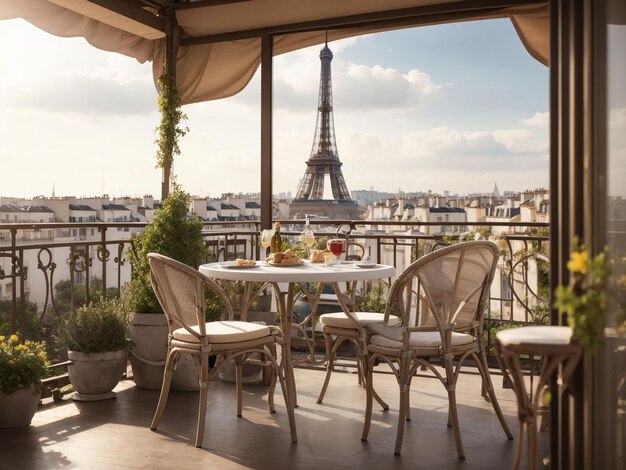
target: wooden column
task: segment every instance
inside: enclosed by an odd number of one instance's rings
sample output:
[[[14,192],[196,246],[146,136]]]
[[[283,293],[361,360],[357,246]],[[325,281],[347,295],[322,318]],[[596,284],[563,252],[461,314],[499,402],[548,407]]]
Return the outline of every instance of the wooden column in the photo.
[[[273,35],[263,35],[261,41],[261,186],[261,229],[268,229],[272,227],[273,207],[272,160],[272,110],[273,92],[272,88],[273,64]]]
[[[603,248],[597,235],[599,225],[605,223],[603,195],[605,191],[598,186],[596,162],[606,157],[597,152],[598,143],[595,110],[598,99],[594,58],[595,10],[593,0],[553,0],[551,4],[550,109],[551,122],[550,126],[551,138],[550,188],[551,200],[550,216],[551,226],[550,252],[551,260],[551,287],[568,283],[569,277],[566,265],[576,239],[594,253]],[[568,391],[560,398],[556,382],[552,386],[551,421],[551,469],[590,468],[592,450],[589,412],[593,397],[591,383],[592,366],[589,358],[583,358],[571,380]],[[552,325],[566,324],[566,319],[553,310]]]

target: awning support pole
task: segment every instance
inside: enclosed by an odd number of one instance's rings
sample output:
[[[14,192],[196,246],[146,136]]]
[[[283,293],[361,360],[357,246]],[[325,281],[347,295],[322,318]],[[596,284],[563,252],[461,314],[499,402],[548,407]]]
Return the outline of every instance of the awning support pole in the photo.
[[[272,227],[273,207],[272,166],[272,103],[273,97],[272,95],[273,35],[264,35],[261,39],[261,186],[261,229],[267,229]]]

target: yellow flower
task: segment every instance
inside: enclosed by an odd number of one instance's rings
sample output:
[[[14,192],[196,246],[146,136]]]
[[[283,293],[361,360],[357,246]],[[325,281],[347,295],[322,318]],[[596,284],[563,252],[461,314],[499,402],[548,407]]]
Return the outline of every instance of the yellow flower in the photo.
[[[44,352],[40,352],[38,355],[38,356],[42,361],[46,361],[47,359],[47,354]]]
[[[13,360],[9,360],[9,364],[11,365],[15,365],[15,361]]]
[[[567,268],[573,273],[577,273],[586,274],[587,272],[588,256],[586,251],[577,252],[575,251],[570,254],[570,259],[567,264]]]
[[[5,340],[5,336],[4,335],[0,335],[0,341],[4,341]]]
[[[14,343],[19,341],[19,339],[17,335],[14,334],[10,336],[9,341]]]

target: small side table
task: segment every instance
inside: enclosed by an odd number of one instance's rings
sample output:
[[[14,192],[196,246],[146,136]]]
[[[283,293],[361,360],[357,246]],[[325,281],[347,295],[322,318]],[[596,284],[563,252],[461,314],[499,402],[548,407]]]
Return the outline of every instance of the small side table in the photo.
[[[518,431],[518,440],[513,469],[518,469],[520,464],[524,432],[527,439],[527,469],[537,469],[537,416],[544,388],[555,374],[558,374],[559,383],[563,391],[567,387],[567,383],[581,356],[582,350],[579,344],[573,341],[570,327],[552,326],[528,326],[501,331],[497,333],[495,343],[498,361],[503,372],[512,385],[517,397],[519,422]],[[538,379],[536,385],[527,390],[521,363],[521,355],[527,355],[531,357],[539,355],[542,359]]]

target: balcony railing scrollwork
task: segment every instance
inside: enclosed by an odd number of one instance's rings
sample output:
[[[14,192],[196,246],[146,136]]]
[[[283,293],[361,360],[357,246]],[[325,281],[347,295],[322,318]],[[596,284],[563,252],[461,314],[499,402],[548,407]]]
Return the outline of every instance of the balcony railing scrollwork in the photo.
[[[110,223],[0,224],[0,266],[0,305],[8,305],[8,312],[0,312],[0,322],[8,323],[10,330],[15,331],[25,324],[30,306],[36,305],[38,321],[53,315],[58,317],[97,297],[109,295],[120,295],[131,274],[129,259],[133,235],[143,231],[147,224],[134,222]],[[514,325],[546,322],[548,315],[548,259],[546,254],[548,225],[540,223],[484,222],[438,222],[309,220],[318,241],[336,236],[337,226],[350,226],[349,241],[363,248],[373,261],[395,265],[399,272],[413,261],[441,245],[453,243],[465,235],[494,238],[501,251],[498,276],[494,281],[485,326],[487,331]],[[203,231],[208,255],[202,262],[230,260],[238,257],[264,259],[259,240],[260,225],[258,221],[206,222]],[[300,246],[300,237],[305,220],[281,221],[283,239],[296,248]],[[54,234],[44,239],[35,239],[25,234],[29,231]],[[486,334],[488,345],[494,334]],[[27,277],[29,265],[32,275]]]

